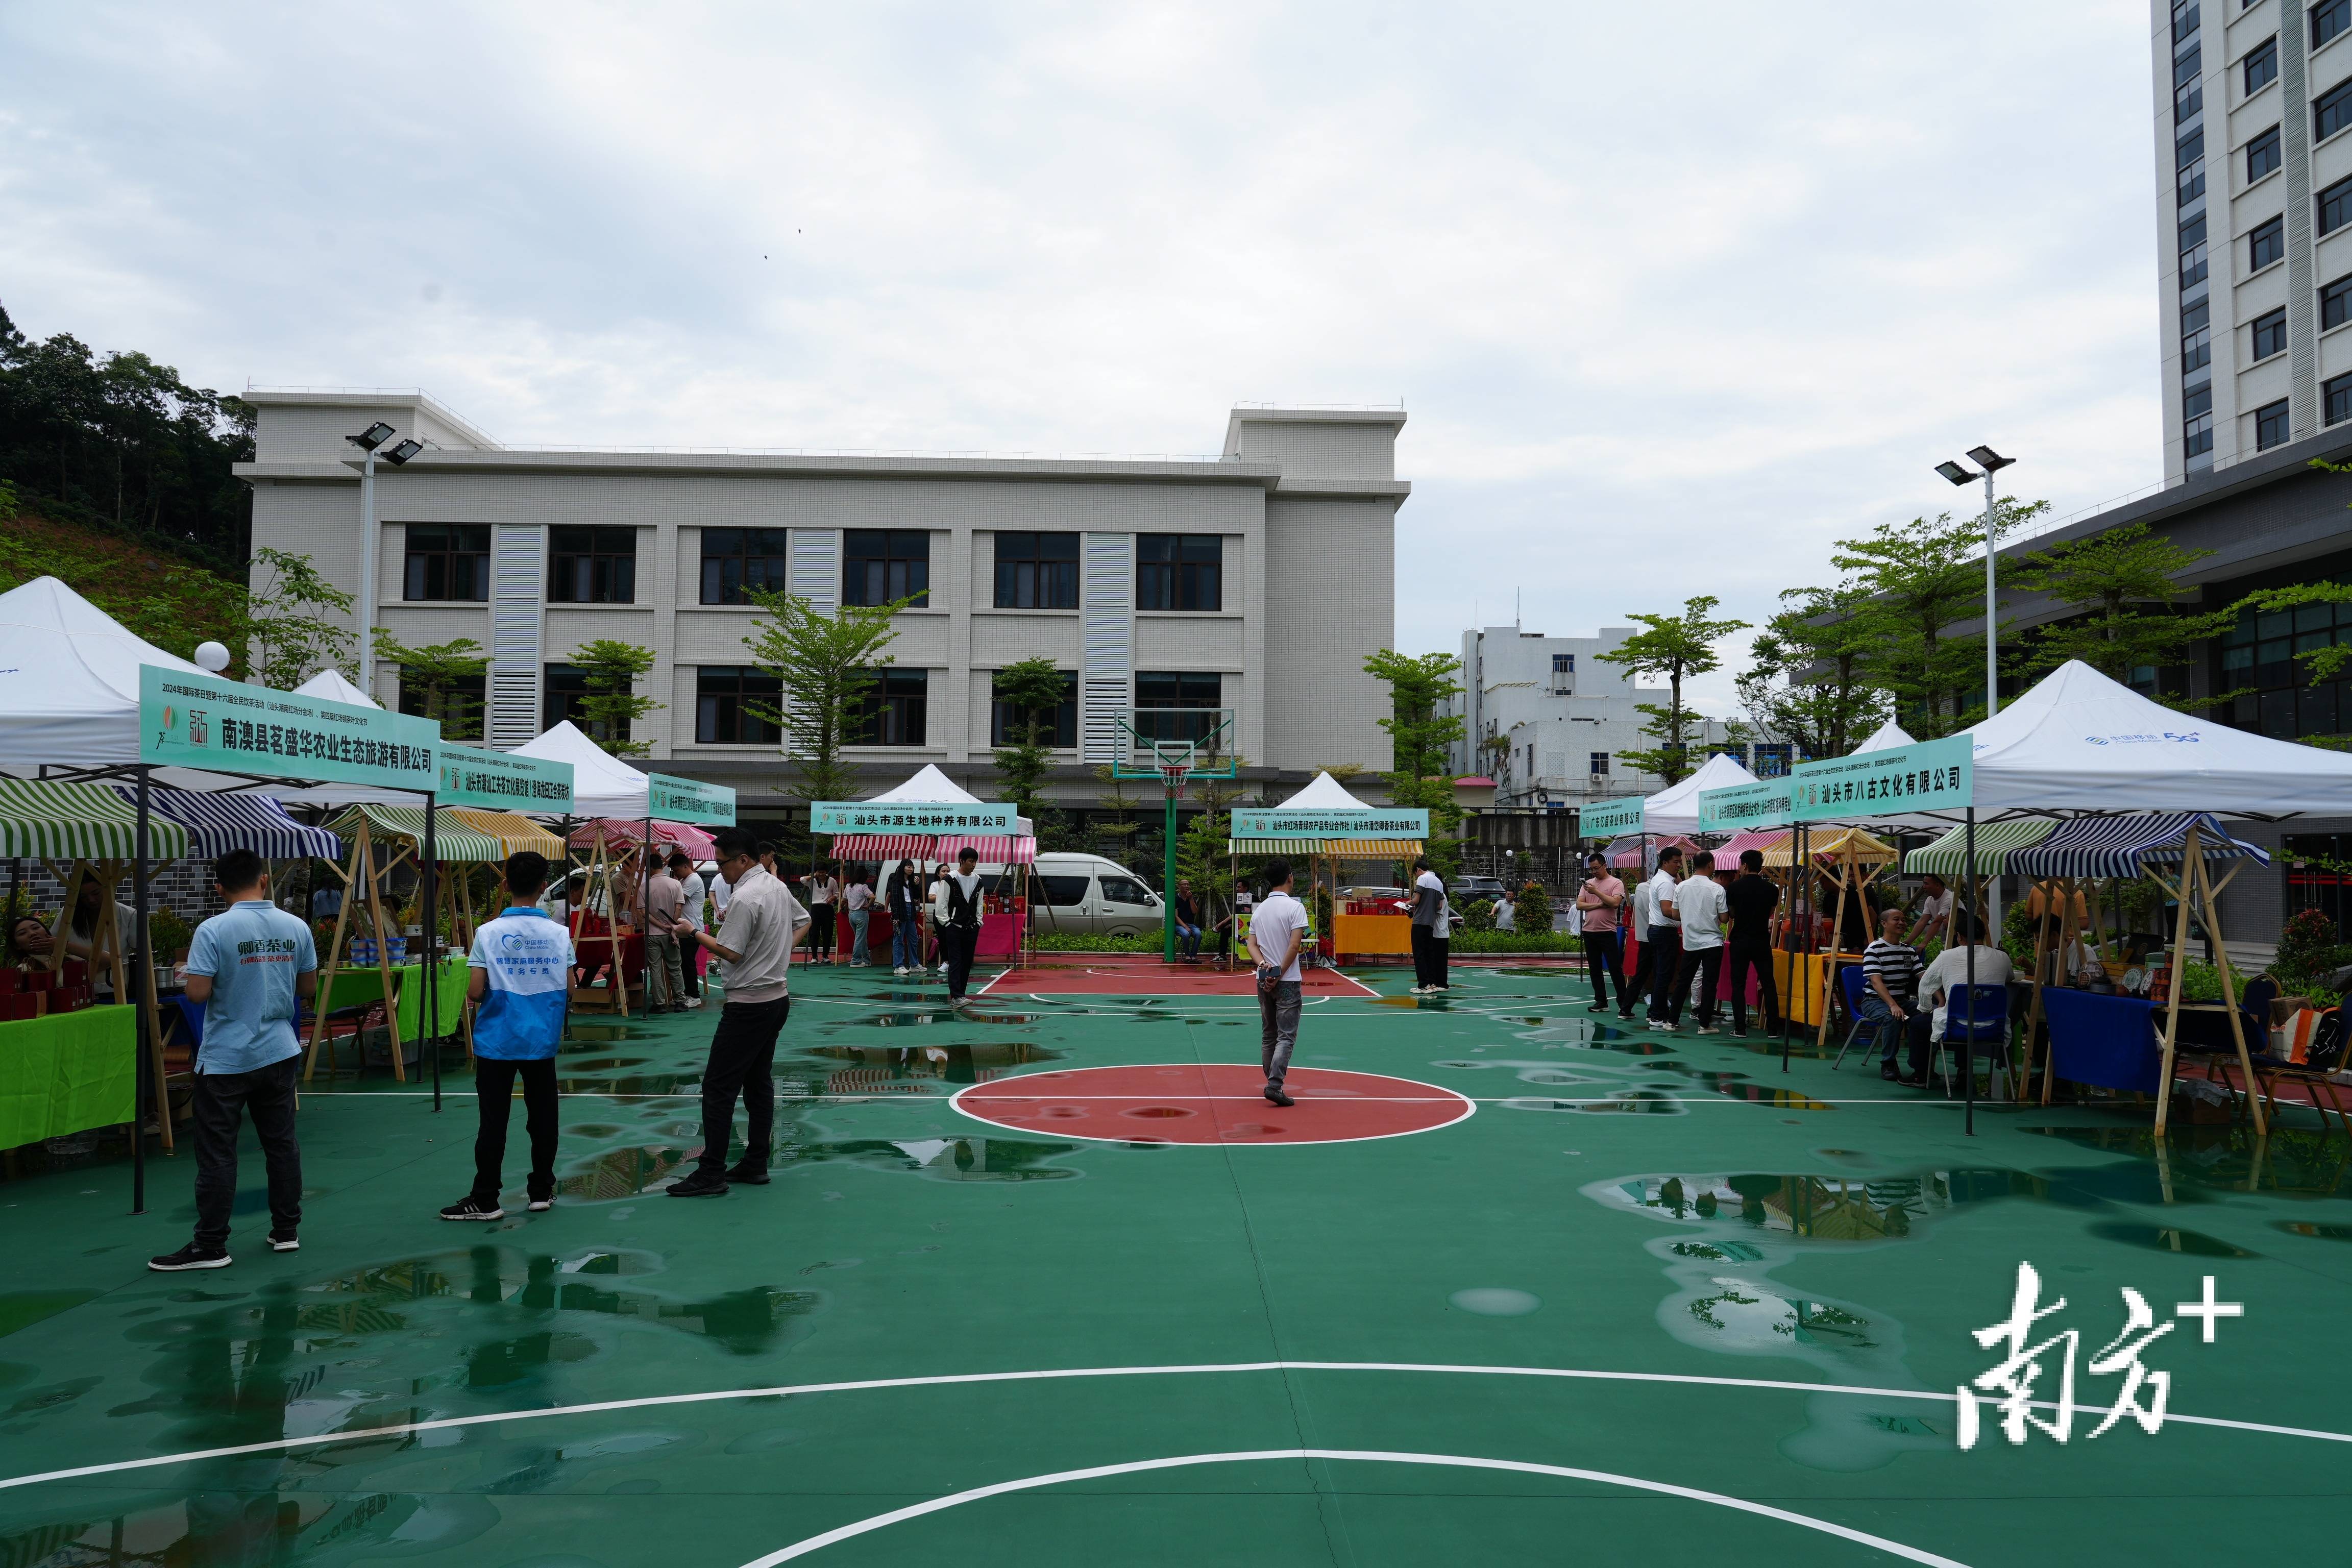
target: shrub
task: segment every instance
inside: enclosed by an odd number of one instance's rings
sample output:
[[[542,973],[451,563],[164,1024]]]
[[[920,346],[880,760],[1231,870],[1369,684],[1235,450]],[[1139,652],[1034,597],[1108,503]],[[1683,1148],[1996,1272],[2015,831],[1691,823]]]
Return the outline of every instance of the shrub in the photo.
[[[1035,947],[1044,952],[1160,952],[1164,949],[1164,938],[1159,935],[1123,937],[1087,933],[1048,932],[1037,934]]]
[[[1463,931],[1491,931],[1495,928],[1496,908],[1492,900],[1481,900],[1473,903],[1461,912],[1461,920],[1456,929],[1456,935]]]
[[[1581,952],[1580,940],[1570,933],[1547,931],[1457,931],[1452,938],[1451,951],[1455,954],[1534,952],[1578,953]]]
[[[1548,891],[1538,883],[1530,881],[1515,900],[1515,925],[1518,934],[1544,934],[1552,931],[1554,916],[1553,906]]]
[[[2271,972],[2288,992],[2301,992],[2326,980],[2341,962],[2334,922],[2324,911],[2305,909],[2288,920],[2278,942]]]

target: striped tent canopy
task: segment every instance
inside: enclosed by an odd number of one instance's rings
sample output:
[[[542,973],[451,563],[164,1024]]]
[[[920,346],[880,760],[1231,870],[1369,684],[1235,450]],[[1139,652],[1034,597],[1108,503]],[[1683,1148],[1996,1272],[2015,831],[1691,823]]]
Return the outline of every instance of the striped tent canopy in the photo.
[[[422,806],[368,804],[351,806],[328,826],[347,839],[365,831],[373,838],[407,842],[421,847],[425,830],[425,811]],[[451,812],[439,812],[435,826],[436,852],[439,862],[502,862],[508,853],[498,839],[477,829],[448,820]]]
[[[644,840],[646,825],[643,819],[598,817],[572,829],[567,841],[573,849],[592,849],[600,834],[609,848],[633,847]],[[656,819],[651,826],[654,843],[679,847],[697,860],[709,860],[715,856],[715,841],[710,834],[695,826]]]
[[[1824,828],[1808,836],[1807,849],[1815,863],[1847,858],[1867,865],[1890,866],[1898,858],[1895,847],[1859,827]],[[1784,868],[1792,864],[1796,845],[1795,834],[1785,833],[1777,846],[1766,847],[1763,851],[1767,866]],[[1717,866],[1724,865],[1722,850],[1716,851]]]
[[[1783,847],[1792,838],[1792,829],[1783,828],[1741,830],[1714,850],[1718,866],[1735,865],[1742,853],[1752,849],[1768,854],[1776,847]]]
[[[499,841],[507,855],[527,850],[538,853],[553,861],[563,858],[564,842],[543,826],[516,813],[470,807],[449,807],[441,809],[438,833],[446,833],[450,823],[478,831]]]
[[[0,779],[0,852],[8,856],[66,858],[127,859],[136,856],[136,809],[103,784]],[[190,842],[186,827],[168,817],[151,812],[149,848],[154,861],[186,856]]]
[[[1668,847],[1679,848],[1687,855],[1706,847],[1697,840],[1686,836],[1630,835],[1612,842],[1604,852],[1608,857],[1608,864],[1614,868],[1646,867],[1654,864],[1656,854]]]
[[[1976,875],[1995,876],[2018,868],[2011,860],[2012,854],[2042,844],[2058,825],[2049,818],[2017,818],[1979,824],[1976,828]],[[1930,844],[1906,856],[1903,868],[1913,875],[1932,874],[1950,879],[1963,876],[1967,855],[1967,828],[1956,826]]]
[[[1037,851],[1034,836],[995,836],[898,834],[832,835],[828,857],[839,862],[892,864],[904,858],[920,861],[952,861],[966,846],[972,848],[982,864],[1020,865],[1034,863]]]
[[[2264,848],[2231,837],[2218,818],[2210,814],[2183,812],[2076,818],[2058,826],[2040,845],[2012,854],[2009,868],[2028,875],[2074,878],[2139,876],[2144,860],[2179,860],[2183,858],[2188,832],[2196,826],[2202,853],[2216,858],[2252,858],[2266,866],[2271,858]]]
[[[1425,843],[1421,840],[1385,838],[1239,838],[1228,840],[1228,854],[1278,856],[1320,856],[1356,860],[1410,860],[1423,854]]]
[[[233,849],[247,848],[269,859],[341,858],[343,842],[332,833],[298,822],[274,799],[247,792],[210,793],[151,787],[151,811],[172,819],[188,829],[194,856],[212,860]],[[128,805],[136,802],[135,786],[116,783],[110,787]]]

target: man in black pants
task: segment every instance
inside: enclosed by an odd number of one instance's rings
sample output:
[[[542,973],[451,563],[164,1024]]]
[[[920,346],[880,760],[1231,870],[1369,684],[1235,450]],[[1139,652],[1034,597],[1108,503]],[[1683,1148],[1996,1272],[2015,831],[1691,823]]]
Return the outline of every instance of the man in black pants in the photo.
[[[772,1142],[774,1097],[772,1066],[776,1039],[789,1015],[788,970],[793,952],[809,934],[811,916],[757,859],[757,843],[746,830],[730,827],[716,835],[717,866],[730,886],[729,907],[719,934],[697,931],[694,939],[722,960],[724,1001],[702,1083],[703,1146],[695,1172],[667,1189],[671,1197],[724,1196],[730,1184],[768,1184]],[[748,1113],[744,1156],[731,1169],[727,1163],[739,1094]]]
[[[506,909],[478,930],[468,958],[468,999],[478,1005],[473,1037],[479,1121],[475,1146],[477,1175],[467,1196],[439,1211],[446,1221],[495,1221],[502,1218],[502,1169],[515,1083],[522,1082],[530,1158],[525,1194],[528,1210],[541,1213],[553,1206],[559,1110],[555,1060],[564,1029],[573,952],[568,931],[534,904],[548,875],[548,861],[526,849],[509,857],[504,866]]]
[[[1771,924],[1780,889],[1762,873],[1762,852],[1748,848],[1739,856],[1739,875],[1727,891],[1729,918],[1727,937],[1730,1005],[1736,1037],[1747,1037],[1746,974],[1751,968],[1756,974],[1768,1037],[1780,1029],[1771,944]]]
[[[1595,999],[1587,1011],[1602,1012],[1608,1008],[1610,979],[1613,974],[1622,1012],[1629,1016],[1633,1006],[1626,979],[1620,967],[1622,959],[1617,921],[1627,896],[1623,883],[1610,873],[1604,855],[1595,852],[1586,858],[1586,875],[1575,900],[1580,929],[1580,936]]]
[[[959,851],[957,870],[940,879],[933,911],[951,1005],[963,1000],[977,944],[982,900],[982,879],[977,871],[977,851],[969,846]]]
[[[1682,850],[1670,845],[1658,852],[1658,869],[1647,883],[1649,926],[1643,934],[1644,951],[1640,963],[1653,984],[1646,1016],[1653,1026],[1664,1025],[1679,1016],[1678,1002],[1670,1014],[1667,1004],[1682,963],[1682,933],[1676,899],[1682,871]]]

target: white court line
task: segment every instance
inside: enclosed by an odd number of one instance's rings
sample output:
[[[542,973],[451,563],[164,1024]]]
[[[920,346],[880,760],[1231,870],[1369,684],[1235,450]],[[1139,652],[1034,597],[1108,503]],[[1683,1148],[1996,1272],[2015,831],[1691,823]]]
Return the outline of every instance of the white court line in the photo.
[[[903,1508],[815,1535],[743,1564],[743,1568],[769,1568],[835,1543],[913,1519],[988,1498],[1071,1482],[1192,1466],[1277,1460],[1315,1459],[1451,1467],[1524,1473],[1596,1482],[1711,1504],[1847,1539],[1933,1568],[1968,1568],[1967,1564],[1876,1535],[1770,1506],[1715,1492],[1610,1472],[1512,1460],[1392,1451],[1290,1448],[1189,1455],[1070,1470],[990,1485]]]
[[[1280,1361],[1044,1370],[903,1377],[657,1395],[398,1424],[102,1463],[0,1479],[1,1489],[207,1459],[379,1439],[415,1433],[562,1416],[727,1401],[918,1387],[1090,1378],[1322,1371],[1509,1376],[1747,1389],[1954,1403],[1957,1393],[1712,1375],[1467,1364]],[[2169,1413],[2167,1422],[2352,1444],[2352,1434]],[[2055,1401],[2032,1401],[2033,1407],[2056,1412]],[[2075,1414],[2096,1414],[2098,1407],[2075,1405]]]

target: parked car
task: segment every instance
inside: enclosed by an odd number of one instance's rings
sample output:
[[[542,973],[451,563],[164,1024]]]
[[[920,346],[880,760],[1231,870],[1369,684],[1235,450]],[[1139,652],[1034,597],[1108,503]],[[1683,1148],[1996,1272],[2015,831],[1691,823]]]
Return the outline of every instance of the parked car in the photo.
[[[1129,869],[1106,858],[1086,853],[1045,853],[1038,856],[1035,867],[1035,901],[1032,921],[1038,932],[1115,936],[1153,935],[1164,927],[1162,900]],[[999,868],[983,868],[992,874]]]
[[[1457,907],[1465,907],[1473,901],[1498,899],[1506,890],[1506,884],[1499,879],[1489,876],[1465,875],[1458,879],[1452,892]]]

